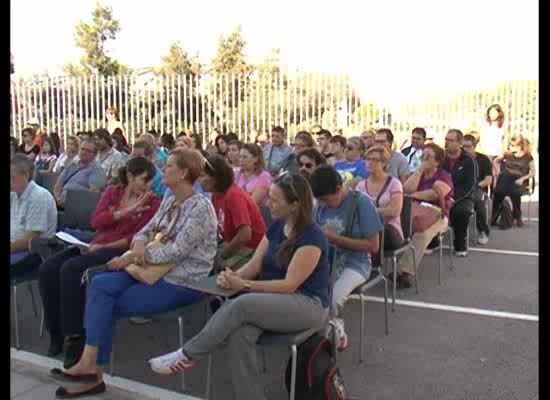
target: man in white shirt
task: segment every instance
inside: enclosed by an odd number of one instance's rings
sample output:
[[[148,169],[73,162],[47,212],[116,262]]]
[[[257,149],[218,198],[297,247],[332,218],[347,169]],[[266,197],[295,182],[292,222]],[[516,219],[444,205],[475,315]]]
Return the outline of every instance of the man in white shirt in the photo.
[[[10,173],[10,265],[14,267],[13,272],[17,269],[17,273],[23,272],[20,268],[14,268],[29,255],[29,242],[36,237],[48,238],[55,236],[57,225],[57,209],[55,200],[52,194],[32,181],[34,164],[23,155],[17,154],[11,160]],[[24,272],[31,272],[26,269]],[[39,267],[39,263],[34,266]]]

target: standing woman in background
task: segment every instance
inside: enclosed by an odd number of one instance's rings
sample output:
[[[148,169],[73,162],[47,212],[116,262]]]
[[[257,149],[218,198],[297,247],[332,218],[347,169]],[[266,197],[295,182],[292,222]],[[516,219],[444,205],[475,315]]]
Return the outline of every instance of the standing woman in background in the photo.
[[[482,129],[481,142],[482,151],[492,159],[503,154],[505,150],[504,145],[504,121],[505,117],[501,106],[497,104],[492,104],[487,110],[485,117],[485,124]]]
[[[106,128],[109,132],[112,135],[118,127],[120,130],[120,132],[124,138],[126,137],[124,125],[120,120],[120,116],[119,111],[116,107],[109,107],[106,111],[106,116],[107,124]]]

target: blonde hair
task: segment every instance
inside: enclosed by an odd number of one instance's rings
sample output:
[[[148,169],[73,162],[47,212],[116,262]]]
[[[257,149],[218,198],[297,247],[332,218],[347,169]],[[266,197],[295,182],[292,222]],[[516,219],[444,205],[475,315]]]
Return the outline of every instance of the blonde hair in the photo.
[[[117,107],[108,107],[105,113],[114,114],[116,119],[119,120],[120,116],[119,111]]]
[[[173,156],[176,164],[181,170],[187,169],[188,171],[186,178],[187,181],[192,184],[196,181],[201,174],[205,164],[204,158],[200,152],[192,149],[187,149],[177,148],[169,152],[169,156]]]
[[[367,158],[371,153],[378,153],[380,157],[384,164],[385,164],[389,161],[390,157],[391,157],[389,152],[385,147],[377,145],[373,146],[372,146],[367,150],[366,155]]]

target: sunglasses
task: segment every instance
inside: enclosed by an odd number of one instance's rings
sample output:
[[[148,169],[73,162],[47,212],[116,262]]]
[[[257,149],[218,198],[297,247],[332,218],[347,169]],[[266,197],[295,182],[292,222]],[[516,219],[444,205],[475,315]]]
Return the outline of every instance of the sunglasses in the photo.
[[[307,163],[307,162],[305,163],[299,162],[299,166],[300,168],[304,167],[308,169],[314,168],[316,166],[312,163]]]
[[[294,179],[293,175],[289,174],[288,171],[284,171],[275,181],[276,184],[288,187],[290,190],[295,199],[298,200],[299,198],[296,189],[294,185]]]

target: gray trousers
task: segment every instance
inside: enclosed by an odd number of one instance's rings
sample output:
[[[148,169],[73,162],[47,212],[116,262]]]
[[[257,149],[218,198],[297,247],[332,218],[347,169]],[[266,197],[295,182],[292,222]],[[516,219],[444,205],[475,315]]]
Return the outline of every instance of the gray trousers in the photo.
[[[264,330],[284,333],[300,331],[313,328],[318,326],[320,330],[328,314],[328,308],[323,308],[320,300],[299,294],[248,293],[227,302],[213,315],[200,332],[183,346],[184,353],[192,359],[199,359],[215,351],[224,345],[228,346],[228,358],[231,364],[230,373],[235,399],[249,399],[260,400],[265,399],[264,391],[260,384],[256,342]]]

